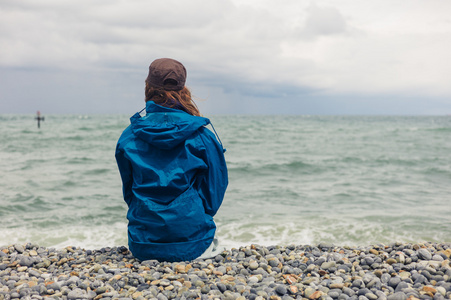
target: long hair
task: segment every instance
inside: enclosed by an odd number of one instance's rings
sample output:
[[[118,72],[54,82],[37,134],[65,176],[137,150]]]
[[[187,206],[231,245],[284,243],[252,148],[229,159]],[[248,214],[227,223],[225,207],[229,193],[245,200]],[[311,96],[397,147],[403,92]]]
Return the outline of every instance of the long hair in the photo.
[[[167,91],[163,89],[151,87],[146,83],[145,92],[145,101],[153,101],[157,104],[165,107],[174,108],[179,108],[192,115],[197,116],[201,116],[199,110],[193,100],[191,94],[190,90],[186,87],[179,91]]]

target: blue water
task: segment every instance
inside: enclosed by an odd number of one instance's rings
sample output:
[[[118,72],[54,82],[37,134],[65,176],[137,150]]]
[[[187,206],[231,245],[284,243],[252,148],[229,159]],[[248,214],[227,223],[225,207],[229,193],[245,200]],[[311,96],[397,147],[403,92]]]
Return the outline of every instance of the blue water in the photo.
[[[350,246],[394,242],[451,242],[451,116],[235,116],[212,116],[211,119],[227,150],[226,157],[229,169],[229,185],[223,205],[215,219],[218,226],[218,237],[227,248],[254,243],[265,245],[280,244],[312,244],[324,242]],[[44,246],[64,247],[69,245],[94,248],[127,244],[126,227],[126,206],[122,199],[121,184],[114,157],[115,144],[122,131],[129,123],[127,115],[47,115],[39,130],[33,115],[0,115],[0,245],[31,242]]]

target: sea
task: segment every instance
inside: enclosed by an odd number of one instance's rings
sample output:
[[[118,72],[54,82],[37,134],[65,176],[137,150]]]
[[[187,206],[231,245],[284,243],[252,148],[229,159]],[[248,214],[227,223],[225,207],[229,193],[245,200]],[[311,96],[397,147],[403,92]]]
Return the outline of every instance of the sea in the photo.
[[[229,185],[222,205],[215,219],[217,226],[217,237],[225,248],[235,248],[251,244],[266,245],[313,245],[325,243],[341,246],[359,246],[394,243],[451,242],[451,116],[327,116],[305,115],[222,115],[209,117],[227,151],[225,155],[229,173]],[[114,155],[117,141],[121,133],[129,124],[129,115],[45,115],[39,129],[34,115],[4,115],[0,116],[0,246],[31,243],[41,246],[59,248],[74,246],[89,249],[127,245],[127,208],[122,196],[121,182]]]

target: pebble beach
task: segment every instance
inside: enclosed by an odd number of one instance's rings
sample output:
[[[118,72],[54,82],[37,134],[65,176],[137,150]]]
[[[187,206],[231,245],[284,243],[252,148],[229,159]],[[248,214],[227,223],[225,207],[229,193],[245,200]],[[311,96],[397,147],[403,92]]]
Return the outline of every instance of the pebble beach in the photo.
[[[450,263],[451,243],[395,243],[387,245],[380,244],[362,247],[340,247],[330,244],[273,246],[250,245],[228,250],[213,258],[181,262],[161,262],[154,260],[138,261],[125,246],[88,250],[77,247],[68,247],[61,249],[41,247],[32,243],[0,246],[0,299],[161,299],[277,299],[366,300],[451,299],[451,268]]]

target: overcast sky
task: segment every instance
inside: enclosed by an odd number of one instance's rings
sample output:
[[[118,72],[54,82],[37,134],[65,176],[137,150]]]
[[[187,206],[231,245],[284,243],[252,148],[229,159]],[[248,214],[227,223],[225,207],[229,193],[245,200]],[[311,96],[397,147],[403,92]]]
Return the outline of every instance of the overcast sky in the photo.
[[[0,113],[34,113],[39,109],[43,114],[64,113],[117,113],[132,114],[144,106],[144,83],[150,63],[156,58],[169,57],[181,61],[188,70],[187,82],[203,114],[436,114],[451,115],[451,0],[380,0],[376,1],[332,0],[305,1],[295,0],[91,0],[0,0]]]

